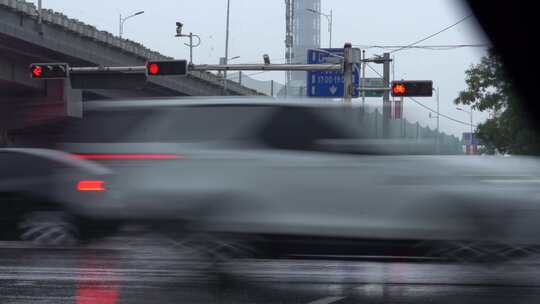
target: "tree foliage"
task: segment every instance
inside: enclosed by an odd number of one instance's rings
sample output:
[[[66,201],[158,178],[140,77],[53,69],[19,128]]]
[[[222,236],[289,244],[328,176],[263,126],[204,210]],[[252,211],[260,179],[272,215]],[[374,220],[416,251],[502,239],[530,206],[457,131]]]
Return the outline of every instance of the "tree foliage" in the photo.
[[[457,104],[470,105],[475,111],[489,111],[492,115],[487,121],[478,125],[476,131],[486,148],[487,152],[495,152],[515,154],[529,154],[540,155],[540,136],[529,121],[523,110],[519,99],[505,73],[501,59],[492,48],[487,55],[483,57],[480,63],[472,66],[465,72],[467,88],[453,101]]]

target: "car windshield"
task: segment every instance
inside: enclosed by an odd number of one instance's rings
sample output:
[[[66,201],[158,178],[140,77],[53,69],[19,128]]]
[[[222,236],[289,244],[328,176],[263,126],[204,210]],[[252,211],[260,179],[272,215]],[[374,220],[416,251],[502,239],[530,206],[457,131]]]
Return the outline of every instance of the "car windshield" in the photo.
[[[537,303],[540,299],[538,284],[540,253],[540,108],[536,101],[535,52],[537,9],[526,1],[420,0],[342,1],[320,0],[158,0],[73,1],[65,0],[0,0],[0,303],[65,303],[88,304],[152,303],[296,303],[313,304],[374,303]]]

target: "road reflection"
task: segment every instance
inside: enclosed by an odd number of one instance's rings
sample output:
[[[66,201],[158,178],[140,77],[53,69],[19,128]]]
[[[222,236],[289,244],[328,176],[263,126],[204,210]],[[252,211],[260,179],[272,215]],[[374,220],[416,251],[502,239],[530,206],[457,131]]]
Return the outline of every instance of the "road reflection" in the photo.
[[[86,256],[81,264],[81,271],[80,276],[77,281],[75,300],[75,304],[114,304],[118,303],[120,295],[119,292],[119,278],[110,271],[114,266],[112,262],[107,262],[92,255],[93,256]]]

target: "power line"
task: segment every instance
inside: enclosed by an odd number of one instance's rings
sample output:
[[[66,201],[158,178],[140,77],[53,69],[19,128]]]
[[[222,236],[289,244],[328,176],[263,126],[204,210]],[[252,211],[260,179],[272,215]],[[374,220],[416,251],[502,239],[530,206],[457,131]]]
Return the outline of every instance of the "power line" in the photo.
[[[391,53],[394,53],[411,47],[429,39],[438,35],[458,25],[463,22],[472,17],[472,14],[464,17],[458,21],[446,27],[439,31],[424,38],[414,42],[406,46],[397,49],[392,51]]]
[[[458,123],[469,126],[471,125],[470,123],[456,119],[447,115],[441,113],[429,107],[418,101],[414,98],[410,97],[406,97],[411,100],[420,106],[438,115],[447,119],[455,122]],[[474,128],[478,126],[473,124]]]
[[[259,71],[261,72],[256,72],[248,74],[245,75],[247,76],[253,76],[269,72],[270,71]]]
[[[420,49],[425,50],[442,51],[458,49],[465,48],[483,48],[490,47],[490,44],[449,44],[447,45],[428,45],[412,46],[404,45],[406,46],[400,45],[355,45],[355,47],[359,47],[363,49],[397,49],[396,51],[400,49],[404,50],[405,49]]]
[[[425,105],[414,98],[412,97],[406,97],[411,100],[413,100],[412,101],[425,109],[451,121],[458,123],[463,125],[470,126],[471,124],[467,122],[459,120],[445,114],[443,114]],[[365,64],[373,71],[381,77],[383,77],[382,74],[381,74],[367,63]],[[264,73],[268,71],[261,71],[263,72],[258,72],[251,75]],[[473,124],[474,128],[478,126]]]
[[[379,76],[384,78],[385,77],[381,74],[367,63],[366,62],[367,67],[371,69],[373,71],[378,75],[379,75]]]
[[[248,74],[245,75],[249,76],[253,76],[269,72],[277,72],[275,71],[259,71],[261,72],[256,72]],[[308,57],[306,56],[303,56],[299,57],[294,57],[295,59],[306,58]],[[330,69],[332,68],[327,68],[329,69],[321,69],[320,71],[332,70]],[[275,61],[281,61],[287,58],[281,58]]]
[[[420,106],[449,120],[465,125],[470,126],[470,123],[465,122],[454,118],[450,116],[443,114],[427,106],[415,99],[411,97],[407,97],[410,99],[414,102]],[[383,77],[381,74],[368,64],[366,63],[367,66],[377,74],[381,77]],[[475,127],[477,126],[475,125],[474,125]]]

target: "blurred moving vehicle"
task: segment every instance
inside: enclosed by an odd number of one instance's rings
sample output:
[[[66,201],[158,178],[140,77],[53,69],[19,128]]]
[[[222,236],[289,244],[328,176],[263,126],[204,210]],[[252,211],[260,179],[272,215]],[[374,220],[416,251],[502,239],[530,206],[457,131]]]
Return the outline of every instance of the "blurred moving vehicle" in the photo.
[[[10,170],[2,172],[0,192],[31,197],[32,206],[19,211],[17,227],[21,238],[38,242],[55,243],[92,234],[92,229],[108,227],[101,233],[126,222],[146,224],[179,237],[199,233],[234,242],[255,244],[258,249],[270,254],[290,253],[322,241],[327,254],[339,254],[338,247],[328,246],[329,242],[344,241],[349,249],[366,255],[379,254],[374,248],[383,248],[392,255],[407,254],[409,250],[427,242],[437,244],[438,254],[451,253],[464,244],[487,244],[498,253],[539,244],[540,211],[538,186],[540,162],[533,158],[399,155],[413,150],[406,144],[369,140],[358,122],[362,118],[360,109],[331,105],[273,102],[245,100],[143,100],[116,102],[90,102],[86,104],[84,120],[63,123],[57,137],[48,139],[58,143],[58,151],[29,149],[0,150],[0,162]]]

